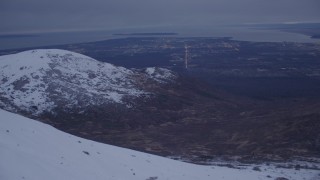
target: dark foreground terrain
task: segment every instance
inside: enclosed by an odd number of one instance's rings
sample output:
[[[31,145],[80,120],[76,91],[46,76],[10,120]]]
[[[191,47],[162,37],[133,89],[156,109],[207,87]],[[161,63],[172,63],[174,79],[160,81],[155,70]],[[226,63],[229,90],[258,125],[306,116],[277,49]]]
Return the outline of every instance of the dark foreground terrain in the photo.
[[[231,40],[227,38],[157,38],[128,38],[111,40],[92,43],[76,44],[51,47],[65,49],[81,53],[102,61],[111,63],[129,68],[143,68],[152,66],[169,68],[180,74],[179,79],[175,82],[154,90],[157,94],[151,98],[137,100],[134,107],[129,109],[113,105],[101,107],[92,107],[87,109],[85,114],[80,115],[76,113],[62,111],[56,115],[44,114],[40,118],[60,129],[79,136],[115,145],[167,156],[175,156],[187,158],[197,162],[208,160],[218,157],[239,157],[243,160],[252,160],[263,159],[274,160],[285,159],[297,156],[319,156],[320,146],[320,44],[291,43],[287,42],[279,43],[243,42]],[[1,55],[12,53],[22,50],[0,51]],[[185,64],[186,58],[188,62],[187,69]]]

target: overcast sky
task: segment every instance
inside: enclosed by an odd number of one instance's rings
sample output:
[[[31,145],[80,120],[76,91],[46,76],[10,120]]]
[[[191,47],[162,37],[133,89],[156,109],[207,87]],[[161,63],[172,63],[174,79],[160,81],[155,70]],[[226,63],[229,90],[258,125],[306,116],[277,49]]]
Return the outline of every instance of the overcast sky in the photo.
[[[223,25],[249,23],[305,22],[320,22],[320,0],[0,0],[0,33],[48,32],[51,31],[62,31],[106,29],[128,28],[137,27],[158,27],[188,25],[193,26],[202,26]]]

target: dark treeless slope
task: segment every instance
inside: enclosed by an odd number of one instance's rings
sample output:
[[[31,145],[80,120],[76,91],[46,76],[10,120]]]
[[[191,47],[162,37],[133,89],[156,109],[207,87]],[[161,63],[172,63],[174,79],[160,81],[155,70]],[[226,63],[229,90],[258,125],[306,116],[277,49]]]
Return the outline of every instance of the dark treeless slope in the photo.
[[[90,139],[161,155],[172,156],[182,156],[197,162],[221,156],[241,156],[241,160],[264,159],[274,160],[289,158],[293,156],[317,156],[320,149],[320,139],[319,132],[320,124],[319,119],[320,101],[299,100],[290,104],[281,102],[258,102],[244,98],[240,98],[214,89],[193,79],[181,78],[176,83],[168,84],[163,87],[150,87],[156,94],[150,98],[135,100],[135,106],[131,109],[113,105],[101,107],[91,107],[87,109],[85,114],[80,115],[76,113],[64,112],[58,113],[58,116],[44,115],[39,119],[48,119],[49,123],[62,130]]]

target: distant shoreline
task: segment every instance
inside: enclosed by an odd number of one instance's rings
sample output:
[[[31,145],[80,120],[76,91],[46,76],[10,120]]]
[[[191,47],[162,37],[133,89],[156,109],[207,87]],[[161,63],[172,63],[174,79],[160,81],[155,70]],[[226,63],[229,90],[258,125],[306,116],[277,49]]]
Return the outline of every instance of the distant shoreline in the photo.
[[[12,34],[10,35],[0,35],[0,38],[18,38],[31,37],[35,37],[39,35],[35,35],[23,34]]]
[[[116,33],[111,35],[118,36],[164,36],[162,35],[169,36],[178,35],[178,33]]]
[[[311,38],[314,39],[320,39],[320,34],[314,34],[316,35],[311,35]]]

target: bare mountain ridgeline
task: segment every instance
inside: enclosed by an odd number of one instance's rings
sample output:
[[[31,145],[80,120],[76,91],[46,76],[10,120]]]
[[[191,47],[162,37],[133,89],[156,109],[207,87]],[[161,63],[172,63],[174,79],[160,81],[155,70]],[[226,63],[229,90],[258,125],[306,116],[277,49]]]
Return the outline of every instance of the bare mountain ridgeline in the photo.
[[[133,82],[132,87],[147,93],[143,96],[132,97],[124,95],[121,101],[126,103],[105,103],[82,106],[75,106],[67,110],[61,103],[54,107],[53,112],[45,112],[37,114],[26,111],[22,112],[28,115],[34,116],[67,132],[83,137],[111,144],[167,156],[182,156],[197,162],[214,158],[218,156],[239,156],[243,159],[284,159],[296,156],[317,156],[320,149],[319,119],[320,115],[320,77],[320,45],[303,43],[270,43],[235,41],[225,38],[125,38],[98,42],[57,46],[55,48],[67,49],[87,55],[98,60],[136,69],[122,71],[137,73],[121,80],[125,85],[127,80]],[[87,76],[67,76],[74,74],[72,68],[63,67],[66,71],[59,81],[60,85],[68,82],[69,86],[64,86],[63,93],[73,89],[70,97],[63,97],[66,102],[73,98],[86,97],[90,97],[77,81],[77,77],[83,80],[88,76],[87,83],[101,76],[93,70]],[[169,81],[163,79],[153,80],[166,74],[167,70],[161,69],[144,69],[153,66],[167,68],[175,71],[175,78]],[[1,94],[1,105],[6,107],[13,102]],[[28,81],[18,81],[14,86],[22,91]],[[0,52],[2,54],[8,54],[17,50]],[[91,84],[93,90],[98,86]],[[2,82],[7,82],[6,78],[2,78]],[[80,104],[85,105],[86,98]],[[52,97],[52,92],[46,92]],[[116,80],[114,85],[119,86]],[[128,94],[127,90],[122,93]],[[74,89],[76,84],[78,88]]]

